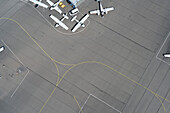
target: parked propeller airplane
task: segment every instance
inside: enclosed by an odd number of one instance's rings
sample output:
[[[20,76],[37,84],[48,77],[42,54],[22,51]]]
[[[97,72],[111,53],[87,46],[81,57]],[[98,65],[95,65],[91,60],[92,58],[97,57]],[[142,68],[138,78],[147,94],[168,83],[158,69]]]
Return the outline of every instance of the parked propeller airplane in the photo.
[[[64,19],[68,19],[70,18],[66,15],[68,14],[63,14],[63,16],[60,20],[51,14],[48,16],[51,18],[56,22],[55,27],[56,27],[60,26],[66,30],[70,29],[61,21],[64,21]]]
[[[49,7],[45,4],[41,2],[43,0],[28,0],[31,2],[35,4],[35,8],[38,8],[40,6],[44,8],[48,8]]]
[[[97,0],[97,1],[99,4],[99,10],[96,9],[96,10],[89,11],[89,14],[94,14],[101,15],[101,17],[104,17],[104,14],[108,14],[109,11],[113,11],[114,9],[114,7],[107,8],[103,8],[102,4],[101,4],[100,0]]]
[[[80,20],[75,19],[78,17],[76,16],[75,16],[70,20],[72,21],[76,21],[77,22],[74,27],[73,27],[71,31],[74,32],[80,27],[80,26],[85,27],[84,21],[85,22],[89,16],[89,14],[85,14]]]
[[[53,3],[52,1],[48,0],[45,1],[49,4],[50,4],[51,8],[50,6],[50,10],[54,10],[53,9],[60,13],[61,15],[62,11],[58,6],[59,4],[62,0],[57,1],[59,2]]]

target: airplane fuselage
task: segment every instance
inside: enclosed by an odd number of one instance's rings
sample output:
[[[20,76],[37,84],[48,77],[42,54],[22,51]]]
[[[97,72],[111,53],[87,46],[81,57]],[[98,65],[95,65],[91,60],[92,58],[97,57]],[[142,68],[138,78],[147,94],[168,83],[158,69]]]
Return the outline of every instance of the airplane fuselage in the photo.
[[[104,17],[104,10],[102,5],[100,1],[101,0],[98,1],[99,5],[99,9],[101,17]]]

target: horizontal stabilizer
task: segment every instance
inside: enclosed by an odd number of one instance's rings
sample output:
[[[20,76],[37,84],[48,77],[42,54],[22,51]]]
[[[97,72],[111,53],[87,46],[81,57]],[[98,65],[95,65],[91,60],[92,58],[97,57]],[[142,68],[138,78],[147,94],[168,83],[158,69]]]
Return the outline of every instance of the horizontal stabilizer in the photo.
[[[98,10],[92,10],[94,11],[89,11],[89,14],[94,14],[99,15],[100,13],[100,11]]]

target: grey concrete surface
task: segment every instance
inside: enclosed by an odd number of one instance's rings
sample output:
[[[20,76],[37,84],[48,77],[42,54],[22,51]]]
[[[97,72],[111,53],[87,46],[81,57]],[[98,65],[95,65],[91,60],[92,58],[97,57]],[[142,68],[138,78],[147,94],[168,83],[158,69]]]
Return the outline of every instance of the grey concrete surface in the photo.
[[[165,112],[160,101],[161,100],[166,109],[166,113],[169,113],[168,107],[170,103],[165,100],[166,99],[170,100],[169,81],[170,70],[168,65],[155,57],[169,31],[170,22],[169,7],[170,2],[167,0],[158,1],[160,0],[104,0],[102,2],[104,7],[115,6],[115,11],[111,12],[103,18],[91,14],[89,19],[90,23],[82,32],[75,34],[71,34],[70,30],[66,35],[67,32],[60,28],[58,33],[51,25],[55,23],[51,21],[48,16],[51,13],[55,14],[58,18],[62,17],[57,12],[46,9],[39,8],[36,10],[30,5],[17,0],[0,1],[0,16],[10,18],[16,20],[48,54],[54,59],[60,62],[68,64],[73,64],[88,61],[96,61],[101,62],[115,69],[120,73],[115,72],[107,67],[97,63],[87,63],[81,64],[73,68],[65,75],[63,79],[57,87],[55,86],[58,78],[58,73],[54,64],[51,60],[31,39],[16,23],[8,20],[0,20],[0,39],[4,41],[8,46],[4,52],[0,54],[0,73],[4,76],[0,81],[0,113],[39,113],[42,107],[43,107],[41,113],[78,113],[80,109],[75,100],[74,95],[83,108],[84,113],[118,113],[102,102],[95,98],[91,98],[86,102],[88,96],[91,94],[104,101],[110,106],[112,106],[123,113],[163,113]],[[16,76],[12,80],[10,75],[23,66],[10,51],[9,47],[24,65],[24,70],[29,70],[29,72],[21,85],[20,83],[26,71],[22,73],[23,75]],[[80,11],[84,14],[98,6],[96,2],[91,0],[87,0],[79,6]],[[60,80],[63,74],[71,67],[56,63],[59,69]],[[147,87],[164,98],[157,97],[147,90]],[[12,99],[10,96],[18,85],[20,85]],[[43,106],[55,87],[56,89],[44,107]],[[168,42],[160,53],[168,48]],[[71,27],[73,23],[69,24],[69,20],[64,21]],[[3,69],[1,65],[6,64],[7,68]],[[141,85],[135,83],[131,80],[134,80]],[[4,45],[1,41],[0,45]],[[41,16],[44,15],[45,19]]]
[[[157,58],[165,63],[168,63],[166,64],[170,65],[170,59],[169,58],[165,58],[163,55],[163,54],[168,53],[170,52],[170,33],[169,33],[164,41],[162,45],[158,51],[157,56],[156,54],[156,58]]]

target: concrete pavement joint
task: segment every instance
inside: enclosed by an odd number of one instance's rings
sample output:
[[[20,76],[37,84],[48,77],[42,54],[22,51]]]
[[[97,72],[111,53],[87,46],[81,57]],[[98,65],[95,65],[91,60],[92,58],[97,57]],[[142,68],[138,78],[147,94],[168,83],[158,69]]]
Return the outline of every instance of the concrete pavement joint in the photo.
[[[29,70],[27,68],[28,71],[22,80],[14,91],[11,96],[11,98],[12,98],[18,89],[21,85],[23,81],[24,81],[27,76],[29,72]]]
[[[47,56],[48,57],[52,60],[50,61],[53,61],[60,64],[65,65],[70,65],[71,67],[66,71],[65,72],[62,77],[56,85],[57,87],[63,79],[66,74],[73,68],[81,64],[92,63],[94,63],[102,65],[107,67],[119,74],[121,75],[130,81],[142,87],[147,90],[153,94],[155,95],[153,96],[157,96],[161,98],[167,100],[165,101],[170,102],[169,100],[159,95],[148,88],[139,83],[123,74],[113,68],[108,65],[105,64],[101,62],[93,61],[88,61],[82,62],[75,64],[67,64],[59,62],[50,57],[50,55],[48,55],[46,51],[37,43],[25,29],[16,21],[12,19],[8,18],[0,18],[1,20],[3,19],[10,20],[16,23],[30,38],[40,49],[44,52]],[[49,100],[56,89],[56,86],[53,91],[48,98],[41,109],[39,113],[41,113],[41,112],[46,104],[47,104],[48,100]]]
[[[85,105],[89,99],[91,95],[90,93],[87,98],[81,108],[79,112],[80,113],[83,109]]]
[[[170,104],[169,104],[166,110],[166,113],[168,113],[169,109],[170,111],[169,107],[170,109]]]
[[[157,59],[161,61],[170,66],[170,63],[166,62],[166,61],[158,57],[156,57]]]
[[[97,99],[111,108],[120,113],[122,112],[120,111],[114,107],[110,105],[104,101],[97,97],[92,94],[89,94],[92,96]]]
[[[9,47],[3,40],[1,40],[4,44],[9,50],[17,59],[22,65],[26,68],[26,67],[23,63],[14,53]]]
[[[75,96],[74,97],[74,98],[78,106],[82,113],[83,113],[83,111],[80,106],[80,105],[77,100]]]
[[[114,110],[120,113],[122,112],[120,111],[114,107],[110,105],[104,101],[97,97],[92,94],[89,94],[89,95],[85,101],[79,112],[80,113],[83,109],[85,105],[90,98],[91,97],[93,97],[100,101]]]
[[[156,55],[156,58],[161,61],[169,65],[170,65],[170,63],[169,63],[158,57],[159,54],[167,40],[170,35],[170,32],[169,32],[166,38],[160,48]]]
[[[51,25],[52,28],[56,31],[62,34],[67,35],[74,35],[79,33],[83,31],[87,28],[90,23],[90,19],[89,21],[87,18],[88,24],[85,26],[86,27],[81,30],[77,32],[73,33],[65,33],[58,30],[54,27],[55,26],[51,24],[42,14],[43,13],[41,13],[34,7],[30,4],[25,1],[20,0],[22,1],[20,2],[23,2],[29,5],[40,14],[41,17],[42,15],[43,20],[44,18],[46,22],[50,25]],[[82,13],[80,11],[79,13],[82,15]]]
[[[9,50],[17,59],[27,70],[27,72],[24,77],[14,91],[11,96],[11,98],[12,98],[20,86],[27,76],[29,72],[29,71],[24,64],[14,53],[6,43],[2,40],[1,40],[4,44]]]
[[[154,96],[160,101],[161,105],[163,108],[165,113],[166,113],[166,110],[162,100],[156,95]]]

